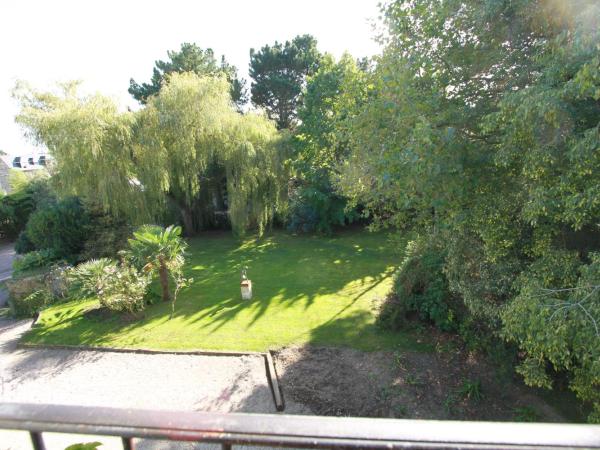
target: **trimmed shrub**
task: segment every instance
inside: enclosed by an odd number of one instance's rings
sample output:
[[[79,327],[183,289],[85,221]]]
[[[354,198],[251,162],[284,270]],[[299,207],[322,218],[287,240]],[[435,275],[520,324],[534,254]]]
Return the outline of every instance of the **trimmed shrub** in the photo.
[[[49,266],[60,258],[53,250],[44,249],[44,250],[33,251],[13,260],[13,267],[15,274],[21,273],[31,269]]]
[[[9,195],[4,196],[0,200],[0,236],[11,239],[16,238],[24,229],[31,214],[40,206],[54,200],[54,197],[50,190],[49,184],[47,179],[37,178],[32,180],[22,189]],[[25,248],[20,252],[18,247],[16,252],[25,253],[31,250],[31,248]]]
[[[292,192],[289,199],[289,204],[287,226],[288,230],[294,232],[311,232],[316,231],[320,233],[330,234],[335,226],[343,226],[357,220],[359,216],[355,209],[348,209],[347,200],[335,193],[334,189],[328,184],[321,186],[298,186]]]
[[[34,212],[30,217],[25,230],[27,238],[38,250],[45,249],[52,250],[59,258],[72,259],[81,252],[89,232],[89,217],[78,198],[69,198],[41,208]]]
[[[70,291],[72,296],[87,297],[96,296],[102,306],[114,311],[130,313],[143,310],[145,306],[145,297],[151,280],[149,274],[138,271],[135,267],[125,264],[119,265],[116,261],[104,258],[83,263],[68,271],[67,278],[70,284]]]
[[[27,235],[23,230],[19,235],[15,244],[15,252],[18,254],[25,254],[36,250],[35,246],[27,236]]]
[[[378,321],[382,326],[392,329],[398,329],[405,325],[407,319],[412,316],[417,315],[420,320],[432,323],[444,331],[456,330],[458,323],[458,303],[451,294],[448,287],[448,283],[443,271],[444,267],[445,254],[434,242],[420,238],[408,243],[405,253],[405,257],[395,275],[393,291],[381,309]]]

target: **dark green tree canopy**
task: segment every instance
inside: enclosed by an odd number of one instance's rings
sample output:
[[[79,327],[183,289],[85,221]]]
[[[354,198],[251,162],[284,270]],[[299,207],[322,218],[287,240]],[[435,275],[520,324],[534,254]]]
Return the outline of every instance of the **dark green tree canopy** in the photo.
[[[203,49],[192,43],[183,43],[179,51],[167,51],[169,61],[156,60],[150,83],[138,84],[134,79],[130,79],[129,93],[137,100],[143,104],[147,103],[149,97],[157,94],[168,75],[172,73],[192,72],[198,75],[207,75],[214,76],[224,73],[231,86],[230,90],[232,99],[240,108],[247,101],[245,81],[238,76],[236,67],[229,64],[223,55],[220,63],[216,60],[213,50],[209,48]]]
[[[250,49],[250,76],[253,81],[251,87],[251,101],[256,106],[263,107],[270,119],[275,120],[279,129],[289,128],[294,124],[297,114],[297,108],[302,90],[305,84],[306,77],[316,72],[321,56],[317,48],[317,41],[311,35],[302,35],[284,43],[275,42],[272,46],[266,45],[258,51]]]

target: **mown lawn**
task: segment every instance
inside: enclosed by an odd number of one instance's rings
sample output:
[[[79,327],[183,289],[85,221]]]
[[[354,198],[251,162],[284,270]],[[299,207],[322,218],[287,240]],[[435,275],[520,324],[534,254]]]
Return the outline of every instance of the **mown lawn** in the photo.
[[[379,329],[375,324],[374,310],[390,288],[393,269],[398,260],[397,245],[392,245],[385,234],[355,230],[342,233],[334,237],[294,236],[281,232],[275,232],[261,239],[250,239],[240,242],[227,233],[208,233],[191,240],[186,267],[187,275],[194,278],[193,284],[181,292],[177,302],[175,318],[169,320],[170,305],[161,303],[151,305],[146,309],[144,318],[129,322],[118,316],[103,319],[85,316],[84,312],[98,304],[93,300],[74,301],[54,306],[43,312],[37,325],[24,338],[26,342],[35,343],[171,349],[204,349],[262,351],[292,344],[344,345],[364,350],[426,348],[419,338],[409,333],[393,333]],[[254,298],[248,302],[240,299],[240,268],[249,266],[248,275],[253,282]]]

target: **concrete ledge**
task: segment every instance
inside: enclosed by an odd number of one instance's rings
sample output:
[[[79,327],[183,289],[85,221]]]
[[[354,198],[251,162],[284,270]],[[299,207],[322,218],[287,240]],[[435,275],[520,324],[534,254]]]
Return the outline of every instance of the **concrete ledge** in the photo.
[[[187,351],[171,350],[162,350],[139,348],[99,347],[101,346],[69,345],[41,344],[23,343],[18,343],[16,348],[27,349],[55,349],[70,350],[89,351],[112,352],[126,353],[149,354],[163,354],[186,355],[221,356],[239,357],[240,356],[264,356],[264,353],[258,352],[213,351],[209,350],[191,350]]]

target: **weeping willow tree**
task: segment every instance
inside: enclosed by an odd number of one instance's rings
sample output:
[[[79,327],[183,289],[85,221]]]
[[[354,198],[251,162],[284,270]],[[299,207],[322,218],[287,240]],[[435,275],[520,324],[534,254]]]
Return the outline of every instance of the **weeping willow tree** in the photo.
[[[40,92],[22,83],[18,84],[13,93],[21,107],[16,119],[25,129],[28,136],[37,143],[46,146],[54,159],[52,168],[53,180],[61,193],[65,195],[76,195],[99,204],[116,215],[130,215],[135,210],[135,222],[148,219],[139,187],[135,182],[134,164],[131,158],[132,128],[136,117],[131,113],[121,113],[110,98],[99,95],[80,97],[77,93],[78,82],[60,84],[60,93]]]
[[[228,218],[235,233],[241,234],[250,227],[263,231],[281,202],[285,186],[281,138],[273,123],[263,116],[255,114],[240,115],[231,100],[227,80],[223,77],[203,77],[190,73],[172,75],[157,95],[149,99],[146,107],[135,113],[121,113],[110,99],[102,96],[78,97],[74,85],[66,85],[61,95],[37,92],[30,89],[18,89],[16,95],[22,106],[17,119],[35,140],[47,146],[55,159],[58,184],[63,191],[97,201],[114,213],[127,215],[136,223],[164,217],[167,212],[175,207],[188,235],[213,224],[219,216]]]
[[[249,227],[256,227],[262,232],[281,200],[282,162],[280,158],[279,135],[273,123],[263,116],[252,114],[241,115],[236,111],[229,94],[229,84],[224,77],[203,77],[190,73],[172,75],[169,81],[138,115],[135,143],[133,153],[139,177],[146,188],[145,192],[148,204],[153,210],[160,211],[170,202],[179,210],[184,227],[188,232],[197,230],[208,224],[217,213],[228,210],[232,228],[239,234]]]

